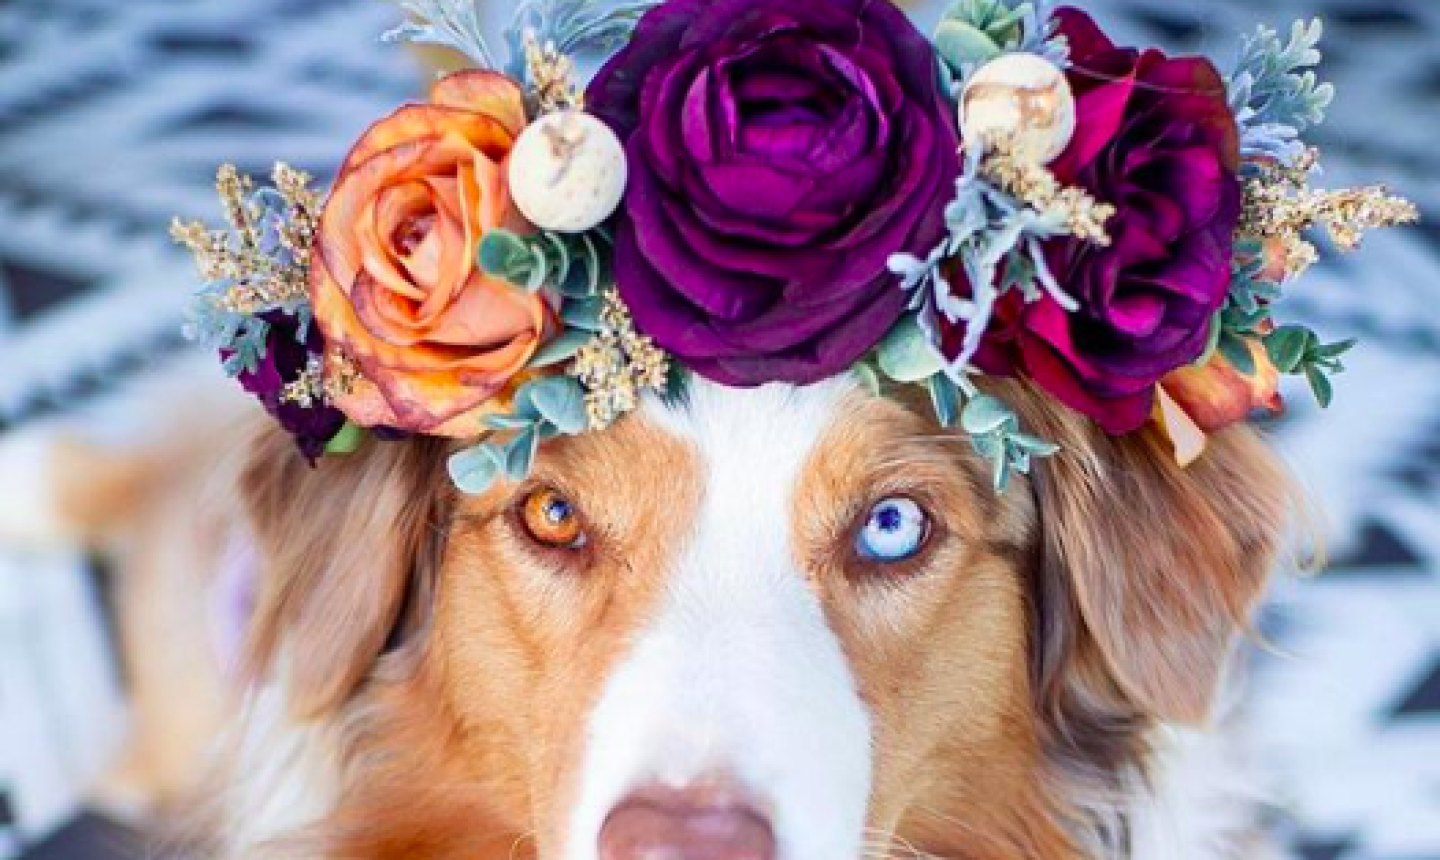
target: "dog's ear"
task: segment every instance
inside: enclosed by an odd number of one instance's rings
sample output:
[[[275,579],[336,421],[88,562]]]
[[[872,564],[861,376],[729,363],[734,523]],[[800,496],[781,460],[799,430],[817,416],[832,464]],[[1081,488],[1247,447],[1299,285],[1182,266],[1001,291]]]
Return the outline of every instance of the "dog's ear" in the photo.
[[[345,701],[386,646],[414,583],[438,562],[452,491],[444,470],[445,444],[432,439],[391,443],[368,441],[352,455],[325,457],[313,468],[300,456],[290,438],[276,428],[267,428],[255,443],[240,483],[262,567],[255,608],[247,639],[245,667],[251,679],[268,674],[282,679],[298,717],[315,716]]]
[[[1027,390],[1015,399],[1033,432],[1061,443],[1063,452],[1037,465],[1032,481],[1040,512],[1040,537],[1047,580],[1067,582],[1084,631],[1101,654],[1116,683],[1141,712],[1162,719],[1187,723],[1203,722],[1209,714],[1238,631],[1244,628],[1264,589],[1288,525],[1292,495],[1287,474],[1253,429],[1240,425],[1214,435],[1204,456],[1186,469],[1177,465],[1167,443],[1152,426],[1125,438],[1111,438],[1083,417],[1050,403],[1048,398]]]

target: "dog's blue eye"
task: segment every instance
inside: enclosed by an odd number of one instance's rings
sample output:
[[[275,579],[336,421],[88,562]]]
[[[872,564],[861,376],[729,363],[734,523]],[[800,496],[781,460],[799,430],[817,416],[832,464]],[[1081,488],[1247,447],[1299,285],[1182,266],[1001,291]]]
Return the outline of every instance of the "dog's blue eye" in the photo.
[[[913,557],[923,546],[929,531],[929,519],[923,509],[914,501],[906,498],[886,498],[873,507],[856,539],[856,549],[862,558],[882,562],[898,562]]]

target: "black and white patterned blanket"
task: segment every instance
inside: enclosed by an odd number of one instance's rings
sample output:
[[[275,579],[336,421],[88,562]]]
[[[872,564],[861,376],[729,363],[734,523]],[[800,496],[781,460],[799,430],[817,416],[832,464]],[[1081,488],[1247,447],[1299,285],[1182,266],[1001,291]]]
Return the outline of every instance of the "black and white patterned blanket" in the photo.
[[[1352,860],[1435,860],[1440,857],[1440,147],[1440,4],[1432,0],[1189,0],[1081,0],[1122,38],[1229,57],[1240,34],[1262,21],[1281,28],[1297,17],[1321,14],[1329,21],[1327,73],[1341,87],[1338,105],[1320,134],[1334,183],[1382,179],[1418,200],[1428,224],[1374,239],[1361,255],[1322,268],[1293,301],[1295,310],[1327,335],[1363,337],[1333,408],[1322,417],[1297,390],[1292,415],[1274,427],[1277,443],[1327,513],[1333,564],[1323,579],[1283,584],[1266,613],[1266,625],[1284,655],[1258,658],[1247,715],[1298,858]],[[179,351],[178,314],[193,280],[190,264],[164,237],[172,213],[217,217],[211,186],[217,159],[263,174],[277,155],[323,176],[367,122],[415,93],[420,75],[403,51],[371,46],[396,13],[375,0],[12,0],[0,6],[0,432],[48,413],[56,404],[89,398]],[[23,809],[26,774],[17,772],[0,729],[0,855],[44,828]],[[0,665],[24,643],[23,606],[0,574]],[[0,719],[5,716],[5,686],[19,683],[0,672]],[[88,738],[104,731],[68,728]]]

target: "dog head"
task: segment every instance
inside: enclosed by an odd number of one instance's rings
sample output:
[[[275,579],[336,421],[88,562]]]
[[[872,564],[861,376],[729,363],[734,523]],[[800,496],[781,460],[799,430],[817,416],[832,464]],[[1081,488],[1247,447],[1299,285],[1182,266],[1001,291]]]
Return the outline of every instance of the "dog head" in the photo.
[[[1262,590],[1285,517],[1283,477],[1250,429],[1226,430],[1201,462],[1183,471],[1149,434],[1114,440],[1031,390],[1005,387],[1030,428],[1065,447],[1007,494],[993,492],[985,464],[962,437],[927,420],[927,408],[833,383],[736,391],[696,382],[683,402],[653,402],[607,431],[545,445],[530,479],[472,498],[456,496],[445,474],[445,442],[375,443],[309,471],[278,435],[261,441],[245,479],[248,505],[267,568],[249,645],[253,672],[285,689],[294,721],[330,727],[337,802],[304,835],[335,856],[536,857],[551,860],[670,858],[833,860],[883,855],[901,845],[944,857],[1071,857],[1116,836],[1100,809],[1145,765],[1144,732],[1157,721],[1204,721],[1235,634]]]

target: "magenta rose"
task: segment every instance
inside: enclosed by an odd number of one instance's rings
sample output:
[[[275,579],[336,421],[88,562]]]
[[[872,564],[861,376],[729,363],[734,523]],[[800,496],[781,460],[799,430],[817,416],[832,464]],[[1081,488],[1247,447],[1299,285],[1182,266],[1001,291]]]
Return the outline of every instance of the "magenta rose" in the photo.
[[[1090,416],[1115,435],[1136,431],[1151,415],[1157,382],[1170,372],[1199,359],[1207,346],[1210,322],[1227,294],[1241,201],[1237,128],[1221,76],[1209,60],[1115,47],[1086,14],[1069,8],[1056,13],[1073,62],[1068,78],[1077,98],[1078,130],[1068,149],[1051,167],[1062,183],[1077,185],[1118,210],[1107,226],[1112,242],[1107,248],[1074,239],[1058,239],[1047,245],[1047,260],[1062,287],[1080,302],[1079,312],[1068,313],[1049,297],[1027,306],[1018,295],[1006,295],[975,363],[987,373],[1026,375],[1067,405]],[[964,326],[945,329],[944,351],[957,355]]]
[[[943,210],[958,172],[958,136],[953,108],[942,91],[933,46],[892,3],[862,0],[670,0],[643,17],[630,44],[606,65],[589,89],[586,104],[626,141],[631,180],[616,226],[615,268],[619,289],[642,331],[698,373],[728,385],[751,386],[773,381],[808,383],[842,372],[876,344],[905,311],[906,295],[885,265],[890,254],[910,252],[923,257],[944,234]]]

